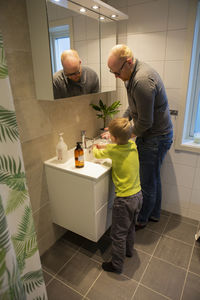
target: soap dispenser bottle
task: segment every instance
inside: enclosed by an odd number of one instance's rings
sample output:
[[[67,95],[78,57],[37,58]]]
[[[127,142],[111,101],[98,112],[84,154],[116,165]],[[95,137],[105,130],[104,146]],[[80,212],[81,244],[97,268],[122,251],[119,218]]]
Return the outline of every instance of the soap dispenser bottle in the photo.
[[[75,166],[76,168],[80,168],[84,167],[84,152],[81,146],[80,142],[77,142],[77,145],[74,151],[75,162]]]
[[[60,133],[59,136],[59,141],[56,147],[56,153],[58,161],[62,162],[62,163],[66,162],[68,154],[68,148],[64,141],[62,136],[63,134],[64,133]]]

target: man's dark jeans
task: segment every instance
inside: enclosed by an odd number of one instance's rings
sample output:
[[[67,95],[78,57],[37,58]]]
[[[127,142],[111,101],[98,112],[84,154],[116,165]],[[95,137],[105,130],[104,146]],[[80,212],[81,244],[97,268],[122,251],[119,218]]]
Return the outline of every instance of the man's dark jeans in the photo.
[[[161,165],[165,156],[167,152],[170,148],[173,141],[173,132],[166,135],[163,135],[149,138],[137,137],[136,142],[139,155],[140,167],[140,177],[143,196],[143,205],[138,217],[138,223],[142,224],[146,224],[151,216],[157,219],[161,218],[160,217],[161,203],[162,195],[161,184],[160,171]]]

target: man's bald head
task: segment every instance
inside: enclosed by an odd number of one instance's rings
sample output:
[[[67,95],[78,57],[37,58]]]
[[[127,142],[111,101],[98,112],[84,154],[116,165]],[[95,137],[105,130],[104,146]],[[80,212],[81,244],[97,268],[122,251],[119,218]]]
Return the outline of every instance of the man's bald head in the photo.
[[[108,66],[111,72],[117,77],[124,81],[130,80],[129,79],[133,70],[133,66],[134,62],[133,54],[131,50],[127,45],[119,44],[117,45],[115,45],[111,50],[108,59]]]
[[[69,77],[71,80],[78,81],[80,80],[81,72],[81,61],[77,51],[75,50],[71,49],[69,50],[65,50],[61,55],[61,61],[65,75]],[[76,73],[78,74],[75,74]],[[73,75],[70,75],[71,74]]]

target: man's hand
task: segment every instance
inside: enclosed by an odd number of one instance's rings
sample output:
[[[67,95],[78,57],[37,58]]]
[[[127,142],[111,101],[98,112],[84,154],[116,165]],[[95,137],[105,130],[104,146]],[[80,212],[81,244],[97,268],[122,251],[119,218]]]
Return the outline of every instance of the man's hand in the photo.
[[[110,131],[109,133],[108,128],[104,128],[105,131],[101,134],[101,137],[105,139],[110,139]]]
[[[131,135],[131,138],[135,138],[136,136],[133,132]]]

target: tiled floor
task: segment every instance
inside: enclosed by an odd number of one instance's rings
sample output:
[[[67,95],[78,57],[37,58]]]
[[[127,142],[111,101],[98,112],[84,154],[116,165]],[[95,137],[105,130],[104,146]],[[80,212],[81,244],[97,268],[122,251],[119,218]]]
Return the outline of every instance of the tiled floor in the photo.
[[[79,236],[71,232],[67,232],[56,244],[41,257],[48,296],[48,300],[76,300],[80,299],[95,300],[109,300],[113,299],[122,300],[162,300],[166,299],[183,300],[200,300],[200,243],[195,241],[194,235],[200,227],[199,222],[191,219],[182,217],[163,211],[160,222],[158,223],[149,223],[146,228],[136,232],[136,238],[134,256],[125,260],[123,273],[119,275],[105,272],[101,269],[101,265],[102,261],[110,259],[110,249],[111,243],[108,232],[103,236],[98,243],[94,243]]]

